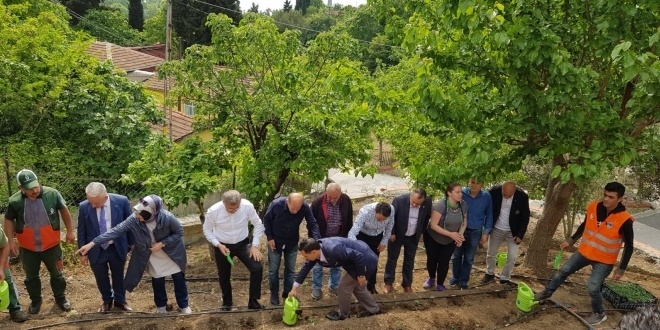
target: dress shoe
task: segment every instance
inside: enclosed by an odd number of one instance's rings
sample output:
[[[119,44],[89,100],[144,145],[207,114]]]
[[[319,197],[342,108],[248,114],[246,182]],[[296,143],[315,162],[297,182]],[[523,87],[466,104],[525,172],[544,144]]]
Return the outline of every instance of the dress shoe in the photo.
[[[57,301],[56,299],[56,303],[60,309],[61,309],[66,312],[70,311],[72,308],[70,302],[67,300],[69,299],[64,298],[64,299]]]
[[[280,302],[279,297],[277,293],[271,293],[270,297],[270,301],[271,305],[275,306],[279,306],[280,304]]]
[[[104,302],[100,307],[98,311],[98,312],[102,313],[106,313],[111,311],[113,304],[112,302]]]
[[[24,312],[21,310],[17,310],[19,311],[12,312],[10,313],[10,317],[11,321],[18,323],[22,323],[26,321],[28,319],[28,315]]]
[[[130,312],[134,311],[133,310],[128,303],[124,302],[125,303],[116,303],[115,301],[115,307],[116,307],[124,311]]]
[[[360,318],[367,317],[375,315],[380,314],[380,309],[378,312],[374,313],[371,312],[367,310],[365,310],[357,314],[357,317]]]
[[[221,310],[224,311],[231,311],[232,307],[232,306],[231,302],[230,304],[224,304],[221,306]]]
[[[39,313],[42,303],[41,299],[40,301],[32,301],[30,305],[28,310],[29,314],[35,314]]]
[[[383,288],[383,292],[386,294],[394,292],[393,291],[393,286],[389,284],[384,284]]]
[[[404,292],[407,293],[412,293],[415,291],[411,288],[413,287],[408,286],[406,287],[404,287]]]
[[[332,321],[337,321],[346,319],[346,317],[341,315],[336,311],[333,311],[326,314],[326,318]]]
[[[369,288],[368,290],[370,293],[376,295],[374,294],[378,294],[380,293],[376,290],[375,286],[374,288]]]
[[[263,309],[265,307],[259,303],[256,299],[250,299],[248,305],[248,309],[255,310]]]

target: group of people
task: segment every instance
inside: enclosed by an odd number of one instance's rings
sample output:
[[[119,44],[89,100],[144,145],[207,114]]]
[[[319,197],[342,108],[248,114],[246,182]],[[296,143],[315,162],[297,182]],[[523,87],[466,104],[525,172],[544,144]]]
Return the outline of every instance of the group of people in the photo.
[[[263,275],[261,240],[266,235],[270,300],[271,305],[280,305],[283,299],[298,296],[298,288],[312,271],[312,299],[323,299],[323,268],[329,268],[328,292],[337,297],[339,308],[325,315],[330,320],[341,320],[350,316],[351,294],[366,309],[356,316],[363,317],[378,314],[381,310],[372,295],[378,293],[376,286],[379,253],[388,249],[382,292],[389,293],[394,290],[396,266],[403,247],[402,290],[412,292],[414,260],[422,237],[426,253],[428,277],[423,285],[423,289],[444,291],[450,263],[453,271],[447,285],[457,289],[468,289],[473,262],[478,246],[487,243],[487,270],[481,282],[485,284],[495,280],[496,255],[501,245],[507,242],[507,261],[500,274],[500,283],[509,284],[519,246],[527,230],[530,213],[528,195],[511,180],[485,191],[482,184],[473,177],[466,188],[454,182],[445,189],[444,198],[434,204],[423,188],[395,197],[392,203],[380,202],[363,205],[354,220],[352,202],[337,183],[330,183],[325,191],[309,205],[298,192],[272,201],[262,220],[253,205],[236,190],[225,191],[221,201],[207,209],[202,231],[213,248],[221,292],[221,310],[230,311],[234,303],[230,278],[235,257],[241,261],[250,272],[248,309],[261,309],[261,286]],[[165,277],[172,277],[178,310],[184,314],[191,314],[185,277],[187,264],[182,225],[163,205],[161,198],[155,195],[146,196],[131,208],[128,197],[107,192],[104,184],[93,182],[86,187],[86,200],[79,204],[77,239],[81,261],[93,271],[102,300],[99,312],[107,312],[114,308],[132,312],[124,293],[136,288],[145,273],[150,276],[156,313],[165,313],[167,304]],[[40,185],[33,171],[23,170],[16,175],[20,191],[11,196],[5,219],[5,235],[0,235],[0,260],[8,260],[9,253],[19,254],[25,273],[25,284],[31,301],[28,312],[37,315],[42,303],[39,269],[42,261],[49,271],[56,304],[66,312],[72,307],[66,296],[66,282],[62,273],[62,254],[60,246],[60,218],[65,226],[67,243],[75,240],[70,213],[58,190]],[[606,184],[603,200],[589,205],[585,219],[571,239],[559,246],[564,249],[582,237],[580,249],[562,267],[544,291],[537,294],[537,300],[547,299],[570,274],[588,265],[593,267],[589,287],[594,315],[588,321],[595,325],[605,319],[599,287],[613,269],[620,248],[625,242],[625,251],[614,278],[621,278],[632,253],[632,218],[621,203],[625,189],[619,182]],[[21,323],[28,318],[20,306],[7,266],[1,264],[0,280],[6,279],[10,286],[10,318]],[[295,277],[296,259],[299,252],[306,261]],[[305,219],[308,238],[300,239],[300,225]],[[284,260],[282,286],[280,292],[280,270]],[[124,274],[125,262],[130,251],[131,258]]]

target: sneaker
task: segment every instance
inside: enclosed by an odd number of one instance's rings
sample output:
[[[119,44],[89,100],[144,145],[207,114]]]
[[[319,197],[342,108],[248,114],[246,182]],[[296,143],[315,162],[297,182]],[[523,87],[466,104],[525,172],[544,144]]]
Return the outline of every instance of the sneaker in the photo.
[[[339,314],[339,312],[335,311],[331,311],[333,312],[330,312],[325,315],[326,317],[327,318],[332,321],[338,321],[346,319],[346,317]]]
[[[506,285],[510,287],[517,287],[517,285],[509,280],[500,280],[499,283],[503,285]]]
[[[26,321],[28,319],[28,315],[24,312],[21,310],[20,310],[10,313],[10,317],[11,321],[18,323],[22,323]]]
[[[469,288],[470,287],[466,284],[461,284],[460,286],[460,290],[468,290]]]
[[[494,281],[495,280],[495,276],[491,274],[488,274],[486,273],[483,278],[481,282],[483,284],[487,284]]]
[[[186,307],[182,309],[180,309],[180,313],[183,314],[191,314],[192,312],[192,311],[190,307]]]
[[[548,299],[553,295],[549,293],[548,293],[544,290],[540,292],[539,292],[534,295],[534,301],[543,301]]]
[[[436,291],[445,291],[446,289],[446,287],[444,285],[440,284],[436,286]]]
[[[318,300],[322,299],[323,295],[321,288],[316,288],[318,289],[312,289],[311,295],[313,300]]]
[[[606,313],[592,313],[591,316],[586,319],[587,322],[591,325],[597,325],[601,323],[607,319],[607,316],[604,314]]]
[[[423,288],[427,290],[429,290],[434,287],[435,282],[435,278],[430,278],[429,276],[423,285]]]
[[[338,296],[338,288],[329,287],[328,291],[333,295],[336,297]]]
[[[161,307],[157,307],[155,313],[159,314],[162,313],[167,313],[167,307],[165,306]]]
[[[453,278],[450,278],[448,283],[450,287],[451,286],[455,286],[458,285],[458,280],[452,277]]]
[[[357,318],[361,318],[373,316],[379,314],[380,314],[380,310],[375,313],[373,313],[367,310],[364,310],[356,315]]]

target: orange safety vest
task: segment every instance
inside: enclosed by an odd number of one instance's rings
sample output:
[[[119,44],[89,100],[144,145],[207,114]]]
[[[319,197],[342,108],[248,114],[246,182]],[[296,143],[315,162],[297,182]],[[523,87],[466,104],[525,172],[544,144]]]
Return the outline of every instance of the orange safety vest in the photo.
[[[587,259],[610,265],[614,265],[617,260],[619,252],[623,244],[623,236],[618,232],[626,220],[631,218],[631,215],[626,211],[614,213],[610,213],[605,220],[601,222],[599,227],[597,217],[597,206],[600,202],[593,202],[588,205],[582,242],[578,250]]]

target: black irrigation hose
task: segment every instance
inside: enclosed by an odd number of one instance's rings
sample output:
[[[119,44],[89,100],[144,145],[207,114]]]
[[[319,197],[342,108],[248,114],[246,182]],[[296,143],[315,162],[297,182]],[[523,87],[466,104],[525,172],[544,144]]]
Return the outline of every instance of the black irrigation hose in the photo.
[[[266,307],[260,310],[238,310],[224,311],[217,309],[199,311],[186,315],[172,313],[144,315],[100,317],[94,318],[74,320],[26,328],[29,330],[41,329],[79,323],[98,321],[137,319],[169,318],[173,317],[215,314],[225,314],[252,313],[267,310],[281,310],[283,306]],[[449,298],[485,294],[513,291],[513,287],[506,289],[501,289],[482,291],[455,291],[461,293],[446,295],[417,296],[398,299],[384,300],[376,301],[381,304],[390,303],[397,303],[424,300],[430,300],[440,298]],[[310,309],[336,307],[337,303],[318,305],[308,306],[301,306],[300,309]],[[133,312],[136,313],[146,313],[144,312]],[[245,306],[236,306],[239,307],[247,307]]]
[[[508,327],[523,320],[531,318],[549,309],[554,308],[559,308],[559,306],[546,306],[544,307],[536,310],[530,313],[525,314],[522,316],[510,322],[505,324],[504,327]]]

